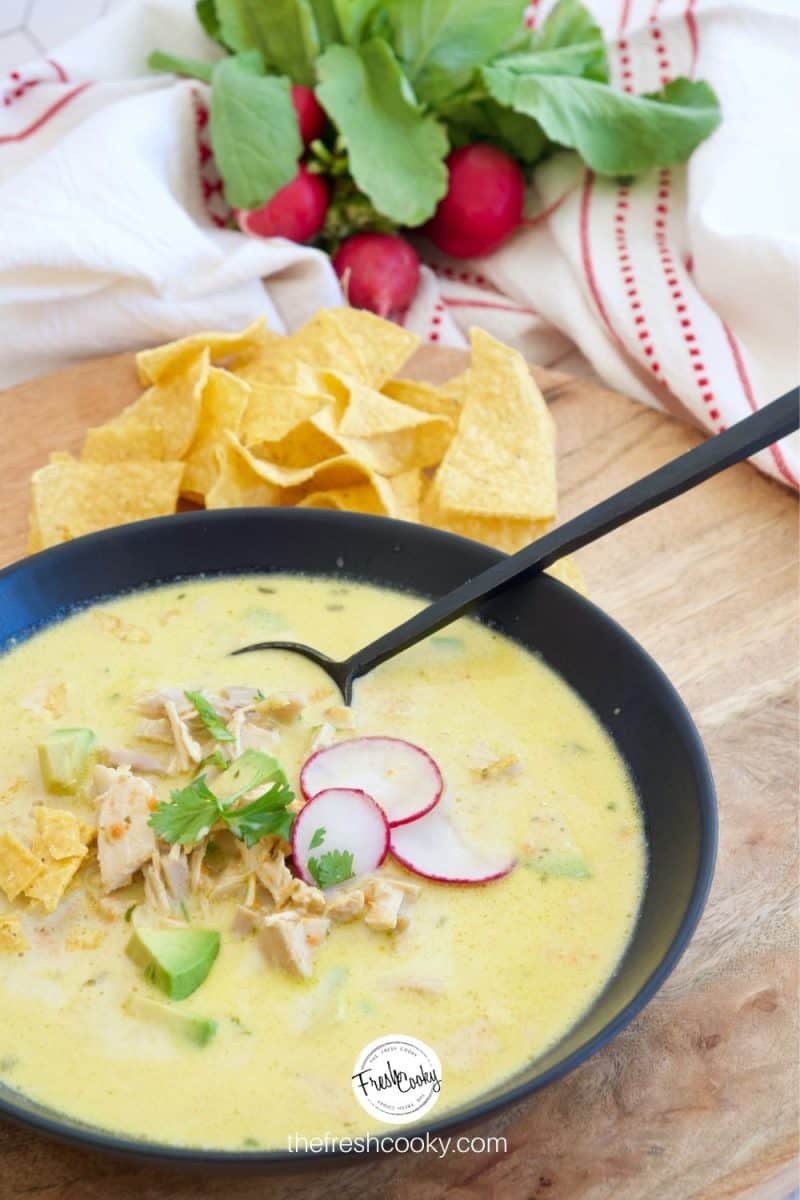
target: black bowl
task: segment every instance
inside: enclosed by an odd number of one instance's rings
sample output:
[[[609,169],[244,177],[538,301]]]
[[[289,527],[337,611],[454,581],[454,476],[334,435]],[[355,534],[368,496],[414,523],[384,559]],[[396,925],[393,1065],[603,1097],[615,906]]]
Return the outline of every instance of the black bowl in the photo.
[[[618,970],[596,1002],[559,1044],[523,1070],[470,1103],[423,1128],[438,1134],[475,1122],[565,1075],[614,1037],[652,997],[679,960],[701,915],[713,873],[717,822],[714,788],[706,755],[690,715],[666,676],[635,640],[591,602],[546,575],[486,603],[479,618],[541,655],[590,705],[626,760],[641,799],[649,850],[649,873],[638,924]],[[0,572],[0,646],[88,601],[179,577],[260,571],[295,572],[366,580],[435,598],[500,559],[501,554],[480,544],[418,525],[359,515],[299,509],[249,509],[186,514],[139,523],[86,537],[29,558]],[[287,1152],[196,1150],[138,1141],[93,1128],[0,1087],[0,1114],[72,1143],[164,1165],[235,1170],[295,1166],[313,1156]],[[387,1132],[384,1145],[410,1132],[406,1129]]]

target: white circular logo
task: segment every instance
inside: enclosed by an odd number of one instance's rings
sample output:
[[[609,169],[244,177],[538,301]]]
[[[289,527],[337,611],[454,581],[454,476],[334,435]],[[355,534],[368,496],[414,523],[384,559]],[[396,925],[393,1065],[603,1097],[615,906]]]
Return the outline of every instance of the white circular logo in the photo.
[[[403,1124],[416,1121],[433,1108],[440,1096],[442,1083],[441,1063],[436,1052],[423,1042],[409,1035],[387,1035],[368,1044],[361,1052],[356,1061],[352,1077],[353,1090],[361,1106],[372,1116],[388,1124]]]

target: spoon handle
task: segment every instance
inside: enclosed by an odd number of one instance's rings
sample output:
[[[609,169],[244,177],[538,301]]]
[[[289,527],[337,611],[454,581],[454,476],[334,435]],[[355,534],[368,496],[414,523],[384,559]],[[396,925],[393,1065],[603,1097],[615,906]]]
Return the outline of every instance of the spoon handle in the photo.
[[[800,391],[797,387],[720,434],[709,439],[551,531],[518,552],[505,558],[440,598],[401,625],[354,654],[345,664],[351,680],[433,633],[513,583],[527,579],[562,558],[680,494],[786,436],[800,427]]]

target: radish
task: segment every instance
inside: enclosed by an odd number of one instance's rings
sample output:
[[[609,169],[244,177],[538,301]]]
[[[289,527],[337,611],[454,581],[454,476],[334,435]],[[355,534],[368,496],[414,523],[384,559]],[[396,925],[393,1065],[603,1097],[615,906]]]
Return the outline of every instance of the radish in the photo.
[[[516,861],[503,854],[487,854],[465,843],[441,807],[437,807],[418,820],[391,829],[391,851],[400,863],[415,874],[434,881],[457,884],[484,884],[503,877],[513,869]]]
[[[324,223],[329,201],[329,186],[320,175],[309,172],[305,165],[301,163],[297,174],[293,180],[277,192],[265,205],[253,210],[238,210],[236,214],[239,225],[243,232],[255,237],[268,237],[281,236],[298,243],[308,241],[318,233]]]
[[[329,788],[360,788],[376,801],[392,826],[415,821],[433,808],[442,796],[443,780],[439,768],[429,754],[418,746],[398,738],[379,736],[369,736],[345,740],[319,751],[308,759],[301,770],[300,783],[304,795],[309,798]]]
[[[396,235],[381,233],[359,233],[344,242],[334,256],[333,264],[337,274],[342,281],[349,302],[353,307],[366,309],[386,318],[407,308],[415,294],[419,283],[419,259],[415,250],[402,238]]]
[[[292,831],[292,854],[295,870],[306,883],[324,888],[373,871],[383,862],[388,852],[390,831],[385,815],[372,797],[360,790],[349,788],[333,788],[321,792],[308,802],[296,817]]]
[[[439,250],[453,258],[470,258],[490,254],[519,226],[523,215],[525,181],[521,169],[513,158],[493,146],[478,143],[454,150],[447,159],[449,178],[448,190],[424,231]]]
[[[291,88],[291,97],[293,105],[297,114],[301,138],[305,147],[322,135],[326,122],[326,116],[313,91],[308,87],[294,84]]]

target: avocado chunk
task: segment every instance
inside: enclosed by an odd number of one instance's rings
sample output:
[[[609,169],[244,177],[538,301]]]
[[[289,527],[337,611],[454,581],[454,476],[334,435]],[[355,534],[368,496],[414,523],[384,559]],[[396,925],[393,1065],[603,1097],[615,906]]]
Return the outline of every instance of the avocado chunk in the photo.
[[[195,991],[207,977],[220,949],[219,931],[199,929],[177,929],[163,930],[140,928],[132,936],[126,948],[129,957],[144,969],[145,976],[172,1000],[184,999]]]
[[[51,793],[74,794],[86,778],[93,755],[95,736],[92,730],[87,728],[68,728],[53,731],[38,746],[39,764],[45,788]]]
[[[134,992],[125,1003],[124,1007],[132,1016],[146,1020],[151,1020],[162,1025],[177,1036],[198,1046],[203,1047],[215,1036],[217,1029],[217,1021],[195,1014],[183,1012],[168,1004]]]

